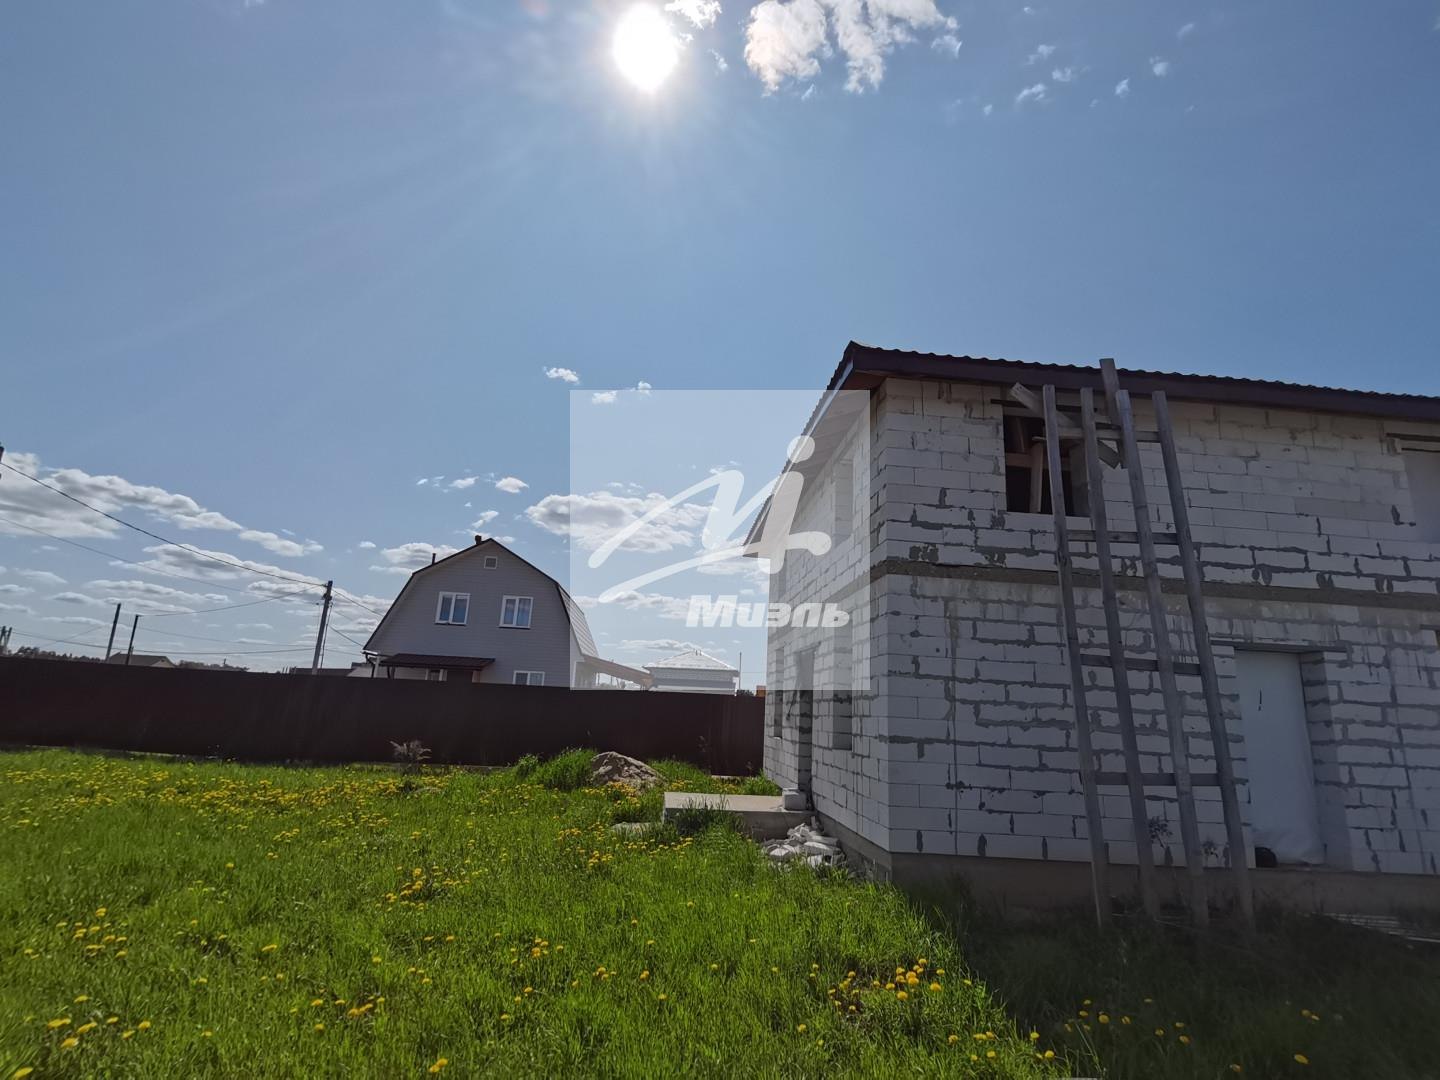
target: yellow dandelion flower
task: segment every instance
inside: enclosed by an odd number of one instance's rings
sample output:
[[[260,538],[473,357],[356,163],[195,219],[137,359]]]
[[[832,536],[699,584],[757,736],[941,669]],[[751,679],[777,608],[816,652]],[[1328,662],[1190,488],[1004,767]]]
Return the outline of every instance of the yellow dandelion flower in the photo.
[[[278,948],[278,944],[274,943],[271,943],[264,946],[260,949],[260,953],[269,953],[274,951]]]
[[[937,982],[932,982],[928,989],[932,992],[940,992],[942,988],[941,984]]]
[[[127,1040],[134,1036],[134,1029],[130,1029],[121,1033],[122,1040]]]
[[[807,1025],[803,1023],[798,1024],[796,1029],[798,1033],[803,1033],[807,1031]]]
[[[89,1001],[89,996],[83,994],[74,998],[74,1003],[83,1003]]]
[[[92,1021],[82,1025],[76,1029],[76,1035],[83,1034],[99,1026],[96,1022]]]
[[[1310,1063],[1308,1057],[1302,1053],[1296,1053],[1293,1055],[1293,1059],[1299,1064],[1303,1066],[1308,1066]]]
[[[947,1044],[953,1045],[959,1041],[958,1035],[951,1033],[947,1038]]]
[[[71,1019],[67,1017],[53,1019],[47,1022],[47,1028],[52,1029],[56,1029],[62,1027],[71,1023]]]
[[[900,990],[896,992],[897,1000],[903,1001],[908,999],[908,992],[904,990]]]
[[[144,1020],[137,1025],[137,1030],[144,1031],[150,1029],[152,1025],[150,1021]]]
[[[429,1073],[436,1074],[440,1072],[448,1063],[448,1059],[440,1056],[428,1069]]]
[[[1038,1031],[1032,1030],[1029,1034],[1030,1041],[1035,1042],[1040,1039],[1040,1035]]]
[[[1183,1045],[1189,1045],[1190,1041],[1191,1041],[1189,1036],[1185,1034],[1179,1035],[1178,1041]]]
[[[79,1039],[71,1035],[60,1043],[60,1049],[71,1049],[79,1045]]]
[[[1108,1025],[1110,1021],[1108,1014],[1102,1013],[1097,1018],[1099,1023],[1103,1025]]]
[[[14,1071],[11,1075],[11,1080],[21,1080],[25,1077],[30,1075],[34,1071],[33,1067],[27,1066],[22,1066]]]

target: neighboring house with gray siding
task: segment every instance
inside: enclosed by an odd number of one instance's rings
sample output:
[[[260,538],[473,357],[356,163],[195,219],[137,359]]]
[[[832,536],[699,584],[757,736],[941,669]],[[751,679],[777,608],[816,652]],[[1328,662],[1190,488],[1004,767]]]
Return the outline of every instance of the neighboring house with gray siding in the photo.
[[[583,611],[560,583],[497,541],[477,536],[473,545],[414,572],[363,647],[369,665],[352,672],[354,676],[570,687],[590,687],[597,671],[648,683],[648,674],[600,658]]]
[[[794,528],[832,534],[827,553],[788,552],[770,601],[842,603],[852,619],[842,632],[795,625],[769,631],[765,773],[785,787],[802,789],[858,862],[885,876],[960,872],[976,884],[1033,882],[1037,892],[1082,897],[1089,855],[1047,485],[1031,483],[1045,433],[1006,396],[1013,383],[1056,386],[1061,412],[1074,417],[1079,387],[1101,387],[1098,369],[901,352],[851,344],[808,428],[820,448],[808,463]],[[1163,389],[1170,400],[1181,475],[1199,560],[1247,837],[1247,851],[1229,852],[1216,796],[1198,794],[1201,837],[1213,843],[1212,867],[1235,857],[1259,866],[1254,881],[1289,881],[1306,903],[1326,884],[1364,889],[1353,896],[1440,897],[1440,397],[1344,391],[1255,380],[1121,371],[1136,397],[1138,427],[1155,428],[1147,394]],[[1133,837],[1122,786],[1100,789],[1112,863],[1134,865],[1136,841],[1152,844],[1158,864],[1180,862],[1174,788],[1147,792],[1153,836]],[[1157,675],[1131,674],[1144,769],[1171,769]],[[1124,769],[1110,672],[1090,667],[1088,699],[1101,770]],[[1082,645],[1103,653],[1106,643],[1093,546],[1072,539]],[[1215,771],[1198,677],[1182,676],[1192,770]],[[1130,650],[1155,654],[1135,578],[1118,592]],[[1154,527],[1174,528],[1158,449],[1140,448]],[[1103,488],[1111,529],[1135,529],[1127,473],[1107,468]],[[1177,558],[1161,562],[1172,640],[1183,644],[1189,627]],[[1075,535],[1091,527],[1081,461],[1065,465],[1067,525]],[[833,423],[837,394],[852,389],[863,397],[853,412]],[[1136,546],[1114,543],[1124,573],[1136,573]]]

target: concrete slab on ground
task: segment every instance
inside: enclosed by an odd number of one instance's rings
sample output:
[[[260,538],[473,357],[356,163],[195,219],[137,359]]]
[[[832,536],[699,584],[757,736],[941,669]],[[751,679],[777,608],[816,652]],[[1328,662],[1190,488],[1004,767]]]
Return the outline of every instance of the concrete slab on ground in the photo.
[[[736,815],[746,833],[756,840],[778,839],[784,837],[793,826],[806,823],[810,817],[809,811],[784,810],[781,795],[727,795],[684,792],[665,792],[662,818],[670,819],[676,811],[688,808],[723,810]]]

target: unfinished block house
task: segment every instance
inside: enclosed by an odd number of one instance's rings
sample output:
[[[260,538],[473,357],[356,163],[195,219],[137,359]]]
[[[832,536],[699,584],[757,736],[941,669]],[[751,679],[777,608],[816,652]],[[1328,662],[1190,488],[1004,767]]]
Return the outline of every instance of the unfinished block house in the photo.
[[[828,533],[826,551],[787,550],[772,579],[771,602],[839,604],[850,617],[841,628],[806,619],[769,632],[766,774],[802,793],[855,860],[883,878],[966,876],[978,890],[1032,903],[1078,898],[1091,887],[1097,822],[1112,894],[1134,889],[1138,863],[1153,864],[1162,890],[1182,890],[1187,866],[1223,891],[1237,860],[1258,893],[1299,904],[1361,909],[1440,900],[1440,398],[1351,391],[1224,377],[1118,371],[1136,438],[1130,468],[1100,367],[1024,363],[886,350],[851,343],[807,429],[814,452],[789,467],[805,481],[790,531]],[[1224,787],[1229,769],[1239,818],[1227,829]],[[1172,431],[1172,473],[1167,473],[1156,422]],[[1098,472],[1092,443],[1073,435],[1097,416]],[[1179,541],[1173,492],[1194,547],[1178,550]],[[1187,594],[1185,550],[1193,555],[1195,595]],[[1212,679],[1215,724],[1207,713],[1206,672]],[[1039,405],[1042,385],[1054,411],[1049,425]],[[1096,547],[1109,538],[1106,567]]]

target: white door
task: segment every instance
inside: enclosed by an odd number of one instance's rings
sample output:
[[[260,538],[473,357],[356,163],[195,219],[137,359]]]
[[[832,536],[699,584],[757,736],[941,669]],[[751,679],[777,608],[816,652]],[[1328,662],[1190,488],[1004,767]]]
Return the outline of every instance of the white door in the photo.
[[[1322,863],[1323,855],[1315,793],[1312,751],[1308,734],[1298,655],[1293,653],[1237,649],[1236,653],[1245,753],[1248,765],[1251,832],[1254,846],[1271,849],[1279,863]]]

